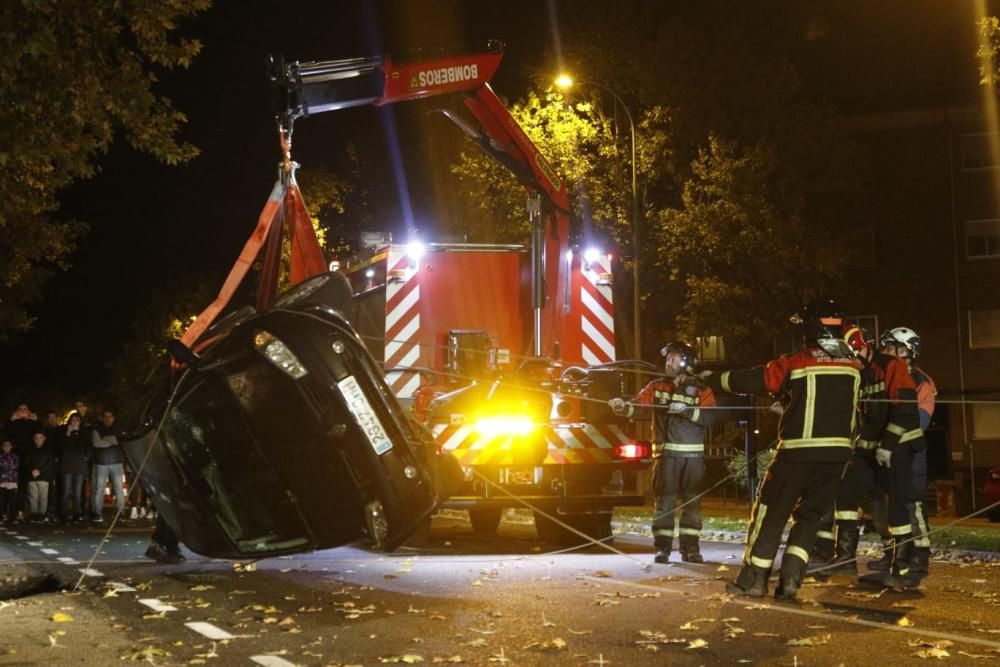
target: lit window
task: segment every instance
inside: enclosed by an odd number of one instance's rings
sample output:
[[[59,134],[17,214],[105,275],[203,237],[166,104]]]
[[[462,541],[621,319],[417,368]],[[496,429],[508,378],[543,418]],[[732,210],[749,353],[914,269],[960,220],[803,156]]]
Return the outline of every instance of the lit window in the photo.
[[[1000,406],[990,405],[981,405],[977,404],[973,406],[973,438],[978,440],[991,439],[1000,439]]]
[[[1000,310],[993,309],[991,310],[970,310],[968,315],[969,321],[969,340],[970,348],[993,348],[1000,347]]]
[[[967,259],[1000,257],[1000,220],[973,220],[965,222],[966,252]]]
[[[695,338],[698,351],[698,356],[701,361],[713,362],[720,361],[725,361],[726,357],[724,341],[723,336],[705,336]]]

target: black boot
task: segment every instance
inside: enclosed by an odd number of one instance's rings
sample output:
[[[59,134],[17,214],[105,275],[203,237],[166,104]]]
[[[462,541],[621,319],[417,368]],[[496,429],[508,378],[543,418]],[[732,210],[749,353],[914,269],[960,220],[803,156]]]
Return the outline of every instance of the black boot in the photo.
[[[807,564],[796,556],[788,557],[787,552],[783,558],[778,587],[775,592],[775,598],[789,600],[795,600],[805,574]]]
[[[743,565],[736,579],[726,584],[726,591],[731,594],[752,597],[762,597],[767,594],[768,586],[768,579],[770,575],[770,568],[763,568],[746,564]]]
[[[654,562],[661,564],[668,564],[670,561],[670,548],[662,549],[664,548],[658,548],[654,556]]]
[[[913,547],[910,534],[895,539],[891,551],[892,562],[889,572],[883,581],[884,586],[894,588],[907,588],[912,586],[909,577],[910,559]]]
[[[699,542],[696,540],[688,540],[681,543],[679,549],[683,561],[691,563],[703,563],[704,559],[700,553]]]
[[[930,547],[913,547],[910,558],[910,567],[909,576],[914,585],[919,584],[920,581],[928,576],[929,570]]]
[[[887,571],[890,569],[892,561],[892,543],[883,542],[883,555],[878,561],[869,561],[867,564],[868,569],[876,571]]]
[[[837,537],[834,557],[824,570],[827,575],[844,575],[857,576],[857,551],[860,531],[857,522],[852,521],[838,524]]]

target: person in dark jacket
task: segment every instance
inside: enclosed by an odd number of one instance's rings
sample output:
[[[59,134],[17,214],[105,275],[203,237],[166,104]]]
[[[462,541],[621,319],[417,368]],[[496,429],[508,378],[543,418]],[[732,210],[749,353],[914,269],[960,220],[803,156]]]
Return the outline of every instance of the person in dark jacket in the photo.
[[[123,488],[124,472],[123,465],[124,457],[118,442],[114,425],[114,413],[110,410],[104,410],[101,416],[101,420],[92,432],[94,473],[92,483],[92,521],[99,523],[103,521],[102,513],[105,483],[110,479],[115,498],[117,513],[122,515],[125,507],[125,498]],[[119,516],[121,520],[126,520],[125,516]]]
[[[92,444],[89,438],[85,436],[80,415],[74,412],[70,416],[64,429],[59,432],[59,472],[61,483],[61,491],[60,510],[64,521],[70,521],[70,501],[73,506],[73,519],[77,521],[83,520],[84,514],[83,483],[88,474],[92,450]]]
[[[47,444],[44,432],[36,432],[33,437],[33,447],[27,454],[25,458],[25,466],[28,471],[29,478],[27,491],[29,512],[28,521],[32,523],[42,523],[47,521],[48,486],[52,478],[53,470],[53,463],[51,451]]]
[[[16,502],[19,479],[19,458],[11,441],[5,437],[0,445],[0,522],[6,523],[13,521],[17,518],[17,509]]]
[[[21,519],[26,503],[27,485],[29,480],[28,471],[25,467],[25,457],[32,448],[32,437],[38,426],[37,416],[32,412],[27,404],[22,403],[18,405],[10,417],[5,432],[12,442],[20,460],[21,468],[19,474],[19,484],[16,499],[16,509]]]
[[[728,593],[760,598],[767,594],[768,582],[785,526],[791,516],[793,521],[782,559],[777,597],[793,600],[797,596],[816,537],[822,515],[833,504],[844,465],[851,456],[860,381],[860,365],[843,339],[844,325],[841,313],[832,301],[813,305],[793,320],[804,327],[803,348],[796,353],[782,356],[756,368],[727,372],[706,377],[707,384],[716,392],[781,396],[783,406],[777,447],[751,514],[741,571],[735,580],[726,584]]]

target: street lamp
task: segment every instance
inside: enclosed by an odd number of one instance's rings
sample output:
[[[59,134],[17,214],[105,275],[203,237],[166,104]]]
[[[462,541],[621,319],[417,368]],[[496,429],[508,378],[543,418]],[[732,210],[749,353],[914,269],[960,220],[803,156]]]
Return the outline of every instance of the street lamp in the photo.
[[[563,74],[556,78],[554,82],[556,86],[562,89],[569,89],[576,83],[594,86],[610,94],[623,109],[629,122],[631,139],[631,186],[632,208],[631,224],[632,228],[632,243],[634,263],[633,277],[634,335],[634,353],[636,358],[641,358],[642,354],[641,341],[640,310],[641,311],[639,278],[640,274],[639,245],[639,208],[637,184],[636,143],[635,125],[629,108],[623,100],[614,90],[603,84],[595,81],[583,80],[576,82],[568,75]]]

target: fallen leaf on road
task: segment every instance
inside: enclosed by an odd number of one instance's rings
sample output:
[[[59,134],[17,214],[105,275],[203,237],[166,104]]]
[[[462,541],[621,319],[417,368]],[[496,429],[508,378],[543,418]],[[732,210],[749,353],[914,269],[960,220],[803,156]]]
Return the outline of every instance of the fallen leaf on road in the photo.
[[[548,650],[552,649],[557,650],[565,650],[567,646],[566,642],[560,638],[555,638],[549,641],[535,640],[521,648],[526,649]]]
[[[436,656],[432,658],[432,662],[437,663],[463,663],[464,659],[459,655],[452,656]]]
[[[759,637],[772,637],[776,638],[781,636],[776,633],[762,632],[755,632],[752,636]]]
[[[197,592],[214,590],[215,586],[206,584],[201,584],[189,588],[190,591]]]
[[[604,599],[598,599],[593,603],[598,606],[608,606],[617,605],[621,602],[617,600]]]
[[[556,624],[547,620],[545,616],[544,612],[542,612],[542,627],[555,627]]]
[[[410,605],[407,611],[408,613],[421,614],[425,612],[427,610],[423,609],[419,609],[415,608],[411,605]]]
[[[51,616],[51,620],[54,622],[72,622],[73,618],[69,615],[61,612],[57,612]]]
[[[590,630],[575,630],[568,628],[567,627],[567,631],[575,635],[585,635],[590,634],[593,632]]]
[[[486,647],[487,643],[486,639],[482,638],[476,638],[464,644],[465,646],[474,647]]]
[[[897,620],[896,625],[903,627],[910,627],[913,625],[911,621],[905,615]]]
[[[680,630],[699,630],[699,627],[695,625],[691,622],[686,622],[686,623],[680,626],[679,627]]]
[[[726,572],[731,571],[729,570],[731,569],[724,565],[719,565],[719,566],[716,571],[722,572]]]
[[[609,578],[613,576],[611,573],[605,570],[596,570],[593,575],[595,577],[605,578]]]
[[[944,649],[953,646],[953,642],[949,640],[945,640],[929,641],[921,639],[917,639],[908,642],[908,645],[915,648],[920,647],[924,647]]]
[[[153,658],[164,657],[168,657],[172,654],[164,650],[150,646],[140,650],[134,651],[122,657],[121,660],[132,661],[154,662]]]
[[[787,645],[796,646],[813,646],[825,644],[829,642],[831,638],[831,634],[825,634],[812,637],[808,637],[796,639],[791,639],[786,642]]]
[[[914,653],[915,656],[924,659],[942,659],[950,657],[950,655],[945,649],[930,648]]]
[[[144,620],[166,619],[166,611],[161,611],[161,612],[145,614],[141,617]]]
[[[686,649],[695,649],[706,648],[708,645],[707,641],[700,639],[695,639],[690,642]]]
[[[424,662],[423,657],[415,654],[407,654],[400,656],[380,657],[378,662],[385,663],[394,663],[415,664]]]
[[[967,657],[974,659],[993,659],[994,656],[983,654],[976,654],[970,653],[963,651],[958,651],[958,654]]]

